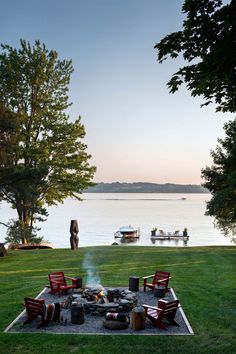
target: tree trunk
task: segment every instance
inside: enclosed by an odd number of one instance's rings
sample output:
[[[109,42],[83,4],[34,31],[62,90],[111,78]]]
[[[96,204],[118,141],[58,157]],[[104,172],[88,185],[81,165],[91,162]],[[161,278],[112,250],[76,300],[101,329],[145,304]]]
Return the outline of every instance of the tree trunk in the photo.
[[[17,213],[18,213],[19,222],[24,226],[29,226],[30,218],[29,216],[30,214],[29,208],[27,207],[26,206],[27,203],[25,201],[21,200],[16,204]],[[22,235],[21,240],[22,244],[26,244],[27,242],[26,236]]]

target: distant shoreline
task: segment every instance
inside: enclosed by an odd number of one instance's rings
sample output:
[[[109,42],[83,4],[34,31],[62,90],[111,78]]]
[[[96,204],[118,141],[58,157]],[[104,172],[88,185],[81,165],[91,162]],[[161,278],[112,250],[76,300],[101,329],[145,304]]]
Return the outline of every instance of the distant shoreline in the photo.
[[[106,183],[100,182],[94,186],[87,189],[84,193],[187,193],[185,194],[196,193],[205,194],[210,192],[208,190],[200,185],[185,185],[168,183],[164,184],[159,184],[144,182],[124,183],[120,182]]]
[[[93,191],[87,190],[83,193],[92,193],[90,194],[97,193],[124,193],[122,194],[129,193],[145,193],[156,194],[154,193],[163,194],[179,194],[183,193],[188,194],[210,194],[210,192],[208,191],[204,192],[198,191],[179,191],[173,192],[175,191],[168,192],[160,191],[154,192],[156,191],[149,192],[151,191]]]

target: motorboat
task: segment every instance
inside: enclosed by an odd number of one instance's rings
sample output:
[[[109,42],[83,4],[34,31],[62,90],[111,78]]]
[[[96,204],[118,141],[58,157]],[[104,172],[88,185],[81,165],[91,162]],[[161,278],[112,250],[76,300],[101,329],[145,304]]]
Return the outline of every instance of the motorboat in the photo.
[[[115,232],[114,237],[115,238],[119,238],[123,239],[128,240],[138,239],[140,236],[140,232],[139,228],[135,228],[130,225],[128,226],[124,226],[120,227],[118,231]]]

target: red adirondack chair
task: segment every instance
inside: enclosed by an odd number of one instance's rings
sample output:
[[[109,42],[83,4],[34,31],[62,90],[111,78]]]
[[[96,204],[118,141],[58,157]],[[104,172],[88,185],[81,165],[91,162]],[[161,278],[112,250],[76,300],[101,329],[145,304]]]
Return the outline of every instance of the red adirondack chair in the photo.
[[[51,293],[53,294],[66,292],[69,290],[77,287],[77,279],[75,278],[69,277],[64,275],[64,272],[53,272],[48,275],[49,282],[50,282]],[[66,279],[70,280],[72,283],[71,285],[67,285]]]
[[[39,299],[29,298],[27,297],[23,300],[25,300],[25,305],[27,318],[24,323],[24,324],[32,322],[35,319],[39,316],[42,316],[42,320],[43,320],[44,308],[45,299]]]
[[[176,325],[179,326],[179,324],[174,320],[178,307],[180,307],[179,302],[179,300],[172,301],[170,302],[163,300],[159,300],[157,304],[157,307],[146,305],[147,304],[141,305],[144,307],[145,311],[145,318],[147,318],[151,321],[154,326],[159,328],[162,329],[167,329],[167,328],[163,322],[165,319],[169,321],[172,325]]]
[[[169,272],[157,271],[155,272],[157,273],[147,276],[143,277],[144,283],[143,282],[144,287],[144,291],[146,291],[146,287],[153,289],[157,286],[161,286],[165,287],[165,291],[167,292],[168,291],[168,287],[169,279],[171,279],[170,274]],[[152,282],[148,282],[148,281],[151,277],[152,278]]]

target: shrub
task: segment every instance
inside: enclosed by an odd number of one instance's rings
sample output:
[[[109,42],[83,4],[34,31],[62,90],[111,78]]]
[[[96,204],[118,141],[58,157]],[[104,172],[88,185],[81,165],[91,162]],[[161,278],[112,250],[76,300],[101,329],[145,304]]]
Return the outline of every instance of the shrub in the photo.
[[[16,220],[12,219],[8,224],[8,228],[7,235],[5,239],[6,242],[9,243],[14,244],[18,244],[22,242],[23,239],[26,243],[33,244],[39,244],[47,241],[41,236],[37,235],[37,233],[40,229],[36,227],[25,225],[18,220]]]

